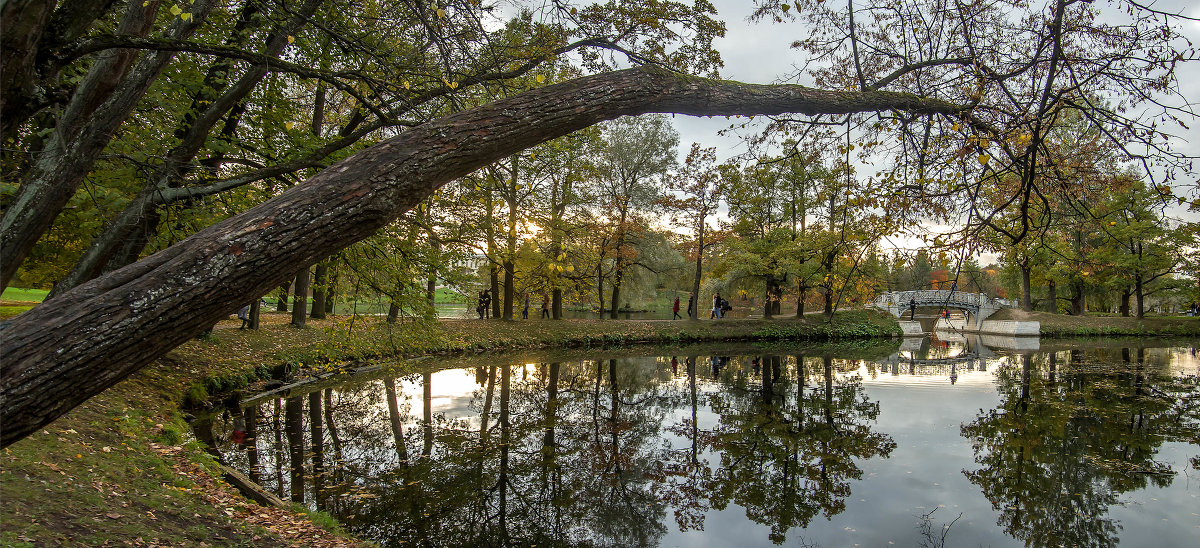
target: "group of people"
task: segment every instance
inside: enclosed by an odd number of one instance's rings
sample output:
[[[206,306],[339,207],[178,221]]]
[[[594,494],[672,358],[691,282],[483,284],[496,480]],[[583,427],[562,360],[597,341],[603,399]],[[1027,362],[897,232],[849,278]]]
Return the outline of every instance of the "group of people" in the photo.
[[[491,307],[492,295],[490,289],[485,289],[479,292],[478,298],[478,302],[476,310],[480,319],[491,318]],[[548,298],[543,297],[541,308],[541,318],[545,319],[551,317]],[[527,293],[524,298],[524,306],[522,312],[523,319],[528,319],[530,306],[530,298]]]
[[[543,296],[541,308],[541,318],[546,319],[551,317],[549,310],[549,301]],[[528,319],[530,304],[529,294],[526,294],[524,300],[524,305],[522,313],[523,319]]]
[[[479,319],[483,319],[486,317],[490,317],[491,294],[490,289],[485,289],[480,291],[478,297],[478,302],[476,310],[479,316]]]
[[[710,319],[722,319],[726,313],[732,310],[731,304],[717,293],[713,296],[713,304],[710,314]],[[491,302],[492,298],[490,289],[485,289],[479,292],[478,303],[476,310],[480,319],[490,318]],[[541,308],[541,318],[545,319],[551,317],[548,298],[543,297]],[[675,297],[673,305],[673,319],[680,319],[684,316],[680,315],[681,306],[680,297]],[[695,297],[694,293],[689,293],[686,312],[690,318],[695,305]],[[522,319],[528,319],[530,307],[530,298],[527,293],[524,298],[524,306],[522,312]]]
[[[710,314],[710,319],[718,319],[723,318],[726,313],[732,310],[732,308],[728,301],[720,296],[719,292],[714,294],[713,301],[713,305]],[[680,298],[676,297],[673,304],[673,319],[681,319],[680,310]],[[686,310],[689,317],[691,317],[695,303],[695,295],[690,292]]]

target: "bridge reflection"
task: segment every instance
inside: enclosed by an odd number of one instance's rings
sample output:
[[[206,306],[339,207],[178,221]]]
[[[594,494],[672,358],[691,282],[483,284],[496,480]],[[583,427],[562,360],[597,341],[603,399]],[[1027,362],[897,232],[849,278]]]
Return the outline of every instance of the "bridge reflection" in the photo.
[[[904,338],[898,350],[881,363],[883,370],[895,375],[905,374],[928,376],[944,376],[955,382],[960,372],[986,371],[990,363],[1008,356],[1027,354],[1038,350],[1040,344],[1036,338],[1022,337],[1010,337],[957,332],[939,331],[924,338]]]

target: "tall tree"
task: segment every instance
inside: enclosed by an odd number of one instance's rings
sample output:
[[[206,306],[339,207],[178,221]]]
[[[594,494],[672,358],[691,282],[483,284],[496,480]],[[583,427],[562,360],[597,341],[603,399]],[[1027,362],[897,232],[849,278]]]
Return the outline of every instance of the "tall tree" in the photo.
[[[620,304],[620,292],[626,270],[636,262],[635,242],[643,224],[642,216],[658,196],[658,184],[675,162],[675,150],[678,143],[678,134],[665,115],[633,118],[622,118],[604,126],[604,148],[598,165],[599,205],[608,221],[613,260],[610,314],[615,320]]]
[[[658,204],[670,211],[672,224],[691,230],[695,240],[695,269],[691,289],[691,301],[698,304],[702,271],[702,258],[707,245],[705,240],[708,218],[715,213],[720,203],[720,178],[716,163],[716,148],[701,148],[698,143],[693,143],[682,167],[667,178],[667,194],[658,200]],[[699,306],[692,306],[687,313],[692,320],[697,319]]]

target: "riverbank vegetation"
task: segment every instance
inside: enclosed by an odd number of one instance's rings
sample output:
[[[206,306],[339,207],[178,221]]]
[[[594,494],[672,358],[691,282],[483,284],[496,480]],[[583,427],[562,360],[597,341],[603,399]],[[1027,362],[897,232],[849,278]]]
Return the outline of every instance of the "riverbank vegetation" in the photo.
[[[260,330],[241,330],[239,320],[223,320],[209,336],[185,344],[137,374],[82,405],[30,437],[4,449],[0,459],[0,496],[7,510],[0,517],[0,538],[5,544],[34,546],[50,542],[71,545],[117,544],[138,539],[139,544],[179,545],[183,544],[329,546],[359,544],[354,541],[316,527],[308,520],[328,524],[328,518],[303,511],[260,507],[242,497],[220,479],[221,470],[190,433],[181,405],[205,405],[210,397],[265,381],[348,374],[367,359],[544,347],[626,345],[641,343],[680,344],[708,341],[804,340],[862,340],[899,334],[895,320],[876,311],[841,314],[836,321],[757,320],[689,321],[447,321],[436,323],[409,321],[390,324],[380,318],[329,317],[300,330],[289,325],[290,314],[266,314]]]

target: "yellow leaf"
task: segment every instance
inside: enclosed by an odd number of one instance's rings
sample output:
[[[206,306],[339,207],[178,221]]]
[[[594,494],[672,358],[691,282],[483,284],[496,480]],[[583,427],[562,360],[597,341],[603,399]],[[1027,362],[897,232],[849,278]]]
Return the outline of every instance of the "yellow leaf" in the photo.
[[[789,11],[790,9],[790,5],[788,4],[782,4],[780,7],[785,13]]]
[[[170,10],[170,13],[174,16],[178,16],[182,13],[182,9],[177,6],[172,6]]]
[[[986,166],[989,160],[990,160],[990,156],[986,154],[982,154],[984,155],[980,155],[977,159],[981,165]]]
[[[541,74],[540,74],[536,76],[536,79],[537,83],[543,83],[545,79],[545,76]]]
[[[285,123],[285,127],[288,131],[289,130],[293,129],[294,125],[294,122],[289,121]]]
[[[573,272],[574,268],[573,265],[569,265],[566,267],[566,271],[569,272]]]
[[[960,129],[960,125],[956,122],[952,125],[952,129],[953,131],[957,131]]]
[[[288,43],[290,44],[294,43],[294,36],[290,35],[288,35],[287,38]]]
[[[440,18],[444,18],[446,15],[445,9],[439,8],[436,11],[437,16]]]
[[[406,90],[411,88],[411,84],[409,81],[404,81],[403,84]]]
[[[459,84],[456,82],[450,82],[447,84],[450,89],[455,89],[457,88]]]
[[[184,21],[191,21],[193,17],[193,14],[189,13],[184,13],[180,15],[180,19]]]

